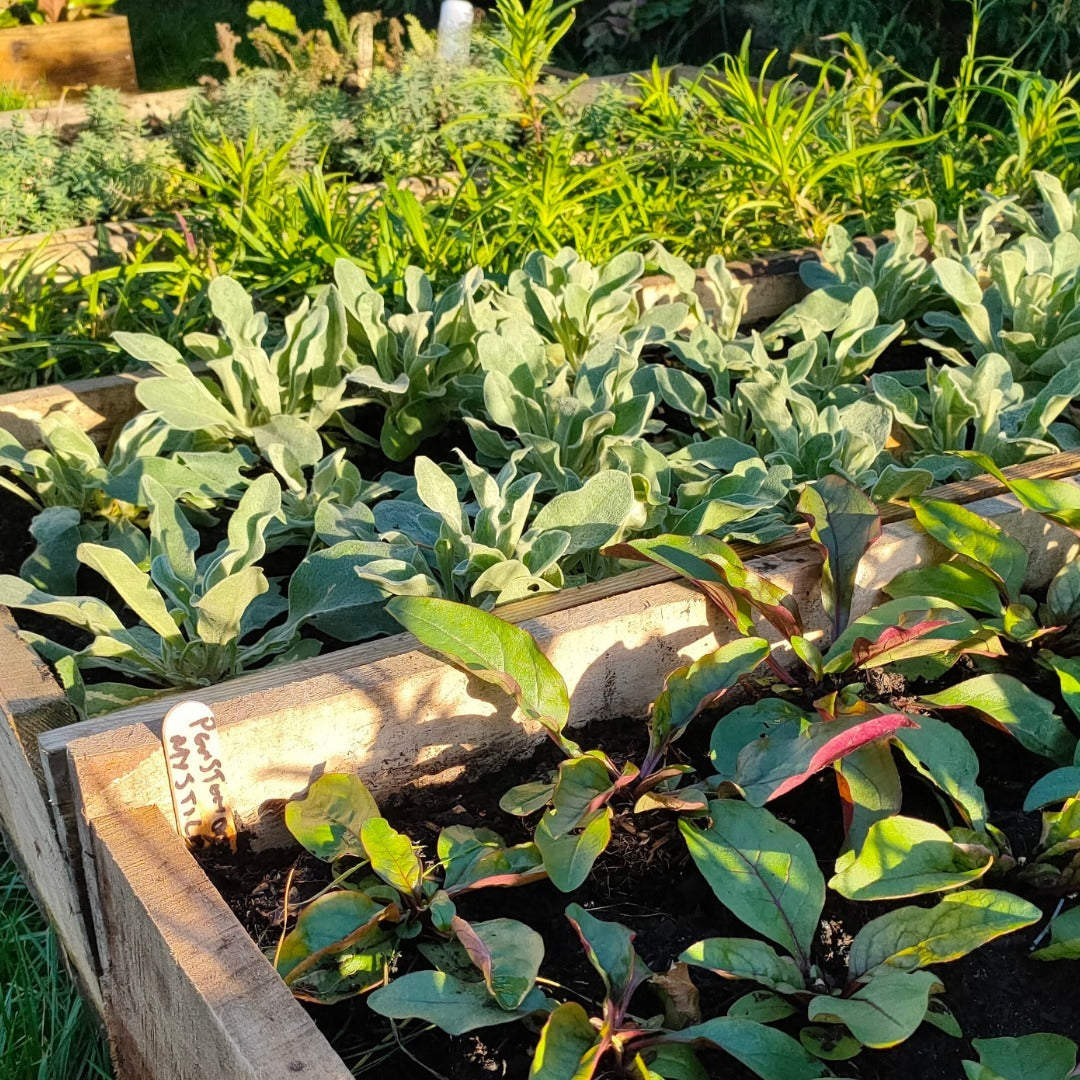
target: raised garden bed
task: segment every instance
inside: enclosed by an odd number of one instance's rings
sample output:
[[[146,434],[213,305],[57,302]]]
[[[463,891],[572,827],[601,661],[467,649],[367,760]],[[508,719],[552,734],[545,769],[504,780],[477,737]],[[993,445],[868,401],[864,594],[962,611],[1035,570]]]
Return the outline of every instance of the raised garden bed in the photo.
[[[80,90],[90,86],[102,86],[133,93],[139,91],[128,21],[124,16],[110,15],[95,19],[22,26],[0,30],[0,81],[33,89],[44,83],[58,95],[66,90]]]
[[[96,924],[108,963],[106,989],[111,1034],[122,1076],[185,1078],[211,1073],[225,1077],[349,1076],[349,1072],[287,990],[177,834],[161,743],[159,710],[141,710],[140,723],[106,732],[93,722],[42,737],[45,761],[67,765],[80,802],[79,817]],[[382,643],[384,658],[353,669],[213,700],[232,806],[242,826],[242,850],[267,852],[283,845],[281,806],[326,772],[358,773],[374,795],[426,834],[418,822],[455,809],[441,804],[440,785],[460,799],[486,774],[526,757],[542,736],[536,724],[511,723],[513,708],[503,696],[423,651],[410,650],[408,638]],[[574,738],[592,721],[589,745],[605,745],[607,723],[621,717],[641,717],[673,668],[734,639],[700,595],[678,584],[661,583],[524,622],[567,682]],[[1073,533],[1023,509],[1010,497],[969,502],[968,508],[1019,542],[1030,555],[1023,589],[1036,592],[1077,552]],[[938,562],[944,552],[921,528],[907,522],[889,525],[860,568],[851,617],[864,613],[898,572]],[[800,603],[810,638],[822,634],[818,554],[806,545],[775,557],[758,557],[747,563]],[[617,914],[640,930],[649,962],[662,971],[660,951],[711,931],[695,915],[666,942],[621,909]],[[457,1078],[483,1075],[462,1065],[474,1043],[457,1043],[433,1063]],[[836,905],[825,910],[841,930],[858,930],[859,917]],[[820,803],[826,791],[809,787],[783,813]],[[592,998],[597,988],[579,985],[582,967],[572,965],[557,975]],[[530,905],[525,918],[556,905],[544,892],[533,906],[523,893],[510,902]],[[666,888],[691,870],[679,859],[665,864]],[[872,1055],[871,1077],[912,1074],[887,1070],[885,1055]],[[952,505],[977,489],[970,485],[936,493]],[[613,903],[635,901],[619,892],[617,860],[607,894]],[[879,684],[877,701],[892,702],[903,689],[886,681]],[[737,932],[711,900],[716,932]],[[897,1058],[905,1069],[932,1067],[917,1055]],[[1024,783],[1000,767],[992,782]],[[624,853],[636,850],[633,828],[620,841]],[[605,887],[599,886],[584,897],[597,904]],[[491,913],[482,906],[469,910],[470,919]],[[984,969],[967,967],[971,979]]]

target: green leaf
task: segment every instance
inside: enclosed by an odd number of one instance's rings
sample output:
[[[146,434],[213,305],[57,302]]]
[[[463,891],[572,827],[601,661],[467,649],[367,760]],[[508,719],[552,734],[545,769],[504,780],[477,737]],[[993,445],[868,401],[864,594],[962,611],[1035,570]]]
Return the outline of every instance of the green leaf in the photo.
[[[711,825],[703,830],[682,818],[678,824],[693,860],[721,902],[744,923],[792,953],[803,970],[808,970],[810,949],[824,902],[825,884],[809,843],[798,833],[766,811],[732,799],[710,802]]]
[[[361,844],[374,872],[385,882],[402,894],[419,896],[423,880],[423,866],[415,851],[411,840],[403,834],[395,831],[383,817],[372,817],[362,823],[360,831]]]
[[[1080,528],[1080,489],[1073,482],[1066,480],[1009,478],[987,455],[968,451],[959,451],[957,455],[974,461],[985,471],[993,475],[1007,487],[1024,506],[1072,529]]]
[[[648,1063],[647,1067],[652,1075],[659,1077],[663,1080],[709,1080],[709,1075],[702,1066],[692,1048],[685,1046],[661,1044],[658,1048],[647,1052]]]
[[[1009,893],[994,890],[972,889],[949,894],[932,908],[904,906],[870,921],[856,935],[849,954],[849,975],[852,980],[860,979],[883,966],[908,971],[958,959],[999,936],[1021,929],[1039,920],[1042,914],[1036,906]]]
[[[1076,717],[1080,720],[1080,659],[1062,657],[1050,652],[1043,651],[1039,655],[1040,662],[1051,668],[1058,676],[1062,695],[1065,702]],[[1074,763],[1080,765],[1080,759]]]
[[[900,812],[902,800],[900,777],[893,756],[891,745],[886,743],[870,743],[838,762],[836,768],[838,789],[843,805],[845,833],[845,850],[861,848],[871,824]]]
[[[95,544],[79,544],[77,551],[78,560],[99,574],[117,591],[124,602],[147,625],[172,646],[182,647],[184,639],[162,596],[149,576],[138,568],[127,555],[117,549]]]
[[[542,1030],[529,1073],[530,1080],[581,1080],[593,1075],[600,1051],[599,1034],[591,1024],[587,1013],[578,1003],[572,1002],[559,1005],[549,1016]]]
[[[1032,957],[1041,960],[1072,959],[1080,959],[1080,905],[1052,919],[1049,925],[1050,933],[1050,944],[1033,952]]]
[[[1027,749],[1062,764],[1072,761],[1077,742],[1055,713],[1052,704],[1039,696],[1013,675],[993,673],[966,680],[938,693],[919,698],[922,703],[937,709],[971,709],[996,728],[1011,735]]]
[[[753,939],[727,937],[706,939],[690,946],[678,957],[681,962],[708,969],[726,978],[751,980],[778,992],[789,994],[805,989],[805,980],[799,968],[791,958],[779,954],[767,943]]]
[[[612,812],[610,807],[604,806],[582,822],[576,831],[564,833],[560,830],[553,831],[554,810],[544,814],[536,828],[534,841],[543,858],[544,866],[553,884],[563,892],[572,892],[583,884],[597,859],[610,843]]]
[[[566,532],[570,537],[569,556],[583,551],[594,552],[609,542],[629,520],[635,511],[637,503],[631,477],[623,472],[608,470],[592,477],[579,489],[558,494],[541,508],[533,522],[532,529],[536,532],[555,530]]]
[[[1004,534],[999,527],[962,506],[944,501],[913,498],[909,501],[919,523],[929,535],[951,551],[989,571],[998,582],[1004,596],[1010,603],[1019,597],[1028,566],[1027,550],[1016,540]]]
[[[925,1016],[931,991],[940,986],[936,976],[926,971],[903,972],[882,971],[848,996],[842,998],[823,995],[813,998],[808,1005],[808,1018],[815,1022],[843,1023],[863,1045],[878,1049],[894,1046],[907,1039],[921,1024]]]
[[[931,566],[920,567],[900,573],[883,590],[891,597],[927,596],[939,598],[966,609],[996,616],[1002,611],[1002,600],[995,580],[976,566],[960,561],[954,561]]]
[[[285,824],[295,839],[307,850],[321,860],[329,862],[344,855],[366,858],[360,837],[360,831],[365,822],[379,816],[378,806],[366,786],[357,776],[350,774],[326,774],[313,782],[304,797],[287,802],[285,809]]]
[[[797,1010],[791,1003],[771,991],[755,990],[737,999],[729,1007],[727,1015],[766,1024],[775,1022],[794,1015]]]
[[[303,908],[292,931],[283,940],[277,959],[277,970],[289,984],[316,967],[329,962],[336,963],[341,955],[361,947],[364,939],[379,935],[378,923],[381,918],[396,918],[396,908],[374,900],[362,892],[351,890],[338,890],[317,898]],[[379,973],[374,976],[373,981],[381,977]]]
[[[544,954],[544,939],[529,927],[519,921],[503,918],[471,923],[456,916],[451,920],[451,930],[465,949],[471,961],[482,974],[488,991],[501,1008],[510,1011],[518,1009],[534,988]]]
[[[124,631],[123,623],[104,602],[92,597],[56,597],[40,591],[18,577],[11,575],[0,575],[0,603],[9,608],[34,611],[46,616],[57,618],[95,634],[110,637]]]
[[[895,741],[914,768],[949,797],[972,828],[979,830],[985,828],[988,812],[983,791],[977,782],[979,763],[977,755],[964,735],[954,727],[929,715],[918,715],[917,719],[918,727],[902,729],[896,733]]]
[[[723,1016],[665,1035],[665,1041],[675,1043],[705,1043],[723,1050],[764,1080],[813,1080],[824,1075],[824,1068],[807,1053],[798,1042],[785,1033],[750,1020],[729,1016]]]
[[[258,598],[269,591],[270,586],[262,569],[258,566],[250,565],[216,583],[191,605],[197,610],[196,630],[199,640],[209,644],[225,646],[238,641],[243,635],[243,620],[249,608]]]
[[[530,843],[507,847],[499,835],[487,829],[475,829],[463,826],[451,826],[441,830],[437,844],[438,855],[445,868],[443,888],[452,895],[487,886],[501,886],[526,883],[546,876],[539,850],[536,845]]]
[[[570,904],[564,913],[577,933],[593,967],[600,974],[609,998],[623,1006],[627,1005],[634,992],[652,973],[638,955],[633,945],[635,934],[623,925],[598,919],[578,904]]]
[[[409,973],[393,980],[390,984],[375,991],[367,999],[370,1008],[380,1015],[393,1019],[418,1019],[437,1026],[449,1035],[458,1036],[471,1031],[513,1022],[544,1008],[548,999],[537,987],[528,994],[517,1009],[510,1011],[502,1009],[491,996],[482,982],[466,982],[439,971],[422,971]]]
[[[1029,791],[1023,806],[1024,812],[1033,812],[1051,805],[1063,803],[1080,795],[1080,766],[1074,765],[1053,770],[1038,780]]]
[[[799,1037],[801,1043],[814,1057],[828,1061],[842,1061],[851,1059],[862,1051],[863,1045],[853,1036],[836,1025],[825,1026],[815,1025],[807,1025],[800,1030]]]
[[[832,622],[832,638],[837,638],[847,625],[858,566],[864,554],[881,533],[880,517],[876,507],[858,487],[838,476],[829,476],[806,486],[799,500],[798,510],[809,521],[811,535],[824,557],[822,576],[823,605]]]
[[[941,829],[930,823],[909,817],[897,816],[876,822],[869,828],[866,839],[858,853],[852,851],[841,854],[836,863],[836,873],[829,883],[830,887],[852,900],[885,900],[954,889],[978,879],[987,872],[994,860],[990,852],[978,852],[970,857]]]
[[[991,1075],[976,1071],[975,1062],[964,1061],[964,1067],[970,1080],[1064,1080],[1073,1074],[1077,1063],[1077,1045],[1069,1039],[1055,1034],[1038,1033],[1013,1038],[973,1039],[972,1044],[979,1057],[979,1062]]]
[[[434,597],[396,596],[385,609],[423,644],[470,673],[501,688],[513,698],[526,716],[539,722],[568,750],[575,745],[561,736],[569,715],[569,696],[563,679],[527,632],[481,610]]]
[[[650,720],[650,744],[659,751],[679,737],[688,725],[702,710],[712,707],[725,691],[733,687],[740,677],[750,672],[769,655],[770,647],[764,639],[750,637],[736,639],[692,663],[673,672],[667,677],[664,690],[654,703]]]

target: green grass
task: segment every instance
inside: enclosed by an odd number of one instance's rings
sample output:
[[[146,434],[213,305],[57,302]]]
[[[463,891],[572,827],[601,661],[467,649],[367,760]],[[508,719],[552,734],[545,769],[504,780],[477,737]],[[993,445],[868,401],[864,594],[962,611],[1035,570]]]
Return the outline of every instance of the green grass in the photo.
[[[112,1076],[106,1048],[93,1018],[80,999],[66,971],[56,939],[46,925],[15,868],[0,843],[0,1016],[0,1076],[5,1080],[108,1080]]]

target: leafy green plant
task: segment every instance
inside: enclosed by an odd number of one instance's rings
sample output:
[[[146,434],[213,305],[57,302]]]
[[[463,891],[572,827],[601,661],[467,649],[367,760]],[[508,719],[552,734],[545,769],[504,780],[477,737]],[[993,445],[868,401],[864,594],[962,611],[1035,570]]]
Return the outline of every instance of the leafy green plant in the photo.
[[[822,1076],[822,1069],[791,1036],[752,1020],[728,1015],[671,1031],[634,1017],[629,1011],[636,993],[653,975],[634,948],[634,934],[621,924],[602,921],[577,904],[570,904],[565,911],[591,963],[605,985],[600,1015],[594,1018],[577,1002],[561,1004],[551,1012],[543,1027],[529,1074],[532,1080],[563,1080],[605,1067],[621,1069],[624,1075],[645,1079],[704,1075],[694,1047],[721,1049],[763,1080],[798,1079]]]
[[[362,780],[350,774],[325,774],[311,784],[306,794],[286,804],[285,823],[301,846],[337,870],[333,883],[302,906],[295,923],[271,953],[275,967],[295,996],[325,1005],[375,989],[368,1000],[373,1011],[395,1018],[419,1016],[453,1034],[510,1022],[547,1007],[546,996],[535,984],[544,949],[542,938],[523,923],[508,918],[469,923],[457,914],[454,899],[478,889],[521,885],[544,877],[537,850],[530,844],[509,847],[491,830],[453,826],[442,831],[437,843],[439,861],[427,864],[417,853],[410,838],[392,828]],[[404,949],[420,951],[434,966],[434,970],[408,972],[387,983],[388,972]]]
[[[1062,1036],[1046,1033],[1037,1033],[1014,1038],[973,1039],[973,1046],[979,1058],[978,1062],[967,1060],[963,1063],[966,1077],[970,1080],[1063,1080],[1076,1075],[1077,1044]]]
[[[610,841],[614,801],[632,798],[641,810],[664,804],[661,792],[675,784],[686,769],[666,764],[667,752],[697,714],[763,661],[769,652],[767,642],[753,637],[737,640],[671,675],[651,714],[649,748],[640,766],[630,762],[620,768],[601,750],[584,751],[564,733],[569,719],[569,694],[562,678],[527,633],[486,612],[430,597],[402,596],[391,601],[386,610],[424,644],[460,668],[499,687],[517,703],[523,718],[539,723],[565,756],[552,783],[526,784],[507,793],[500,804],[505,811],[524,817],[544,808],[534,838],[551,881],[564,893],[578,888]]]
[[[281,517],[281,491],[276,477],[266,474],[250,484],[229,519],[227,536],[214,550],[197,557],[199,535],[161,484],[151,477],[144,477],[142,490],[150,506],[148,551],[141,567],[123,549],[82,542],[74,553],[79,563],[101,576],[140,621],[130,627],[103,601],[91,596],[53,596],[14,576],[0,576],[0,602],[16,610],[27,610],[65,622],[92,638],[83,648],[72,648],[31,633],[25,636],[55,667],[75,705],[90,715],[152,696],[162,688],[191,688],[208,685],[266,664],[313,656],[320,650],[319,641],[300,639],[304,624],[365,599],[330,587],[327,562],[314,555],[300,565],[290,579],[286,598],[258,565],[266,549],[267,523]],[[85,673],[115,672],[125,677],[123,682],[84,681]]]
[[[25,499],[40,511],[30,526],[38,546],[19,571],[24,579],[47,591],[70,595],[76,591],[76,550],[80,542],[98,542],[123,551],[137,564],[148,560],[149,547],[143,528],[147,522],[149,501],[144,485],[151,478],[174,500],[181,502],[194,517],[213,523],[212,512],[240,492],[247,482],[240,470],[252,464],[252,458],[238,448],[227,452],[200,450],[190,436],[170,431],[153,414],[141,414],[119,430],[105,460],[87,434],[67,415],[60,413],[42,418],[40,427],[44,448],[26,451],[13,436],[0,430],[0,485]]]
[[[790,999],[805,1007],[812,1026],[802,1029],[801,1040],[810,1052],[832,1059],[854,1056],[863,1046],[881,1049],[903,1042],[936,1010],[930,999],[943,989],[936,975],[924,969],[934,964],[954,960],[1001,935],[1029,926],[1042,916],[1037,907],[1010,894],[988,890],[965,890],[947,895],[934,908],[900,907],[867,923],[852,940],[845,982],[834,987],[810,958],[825,897],[825,882],[809,844],[800,834],[765,810],[734,799],[709,803],[709,821],[705,829],[684,819],[679,825],[691,856],[719,900],[741,921],[783,950],[755,938],[710,938],[688,947],[679,960],[729,978],[754,982],[768,991],[768,999]],[[950,887],[917,862],[924,852],[906,843],[899,849],[888,849],[888,842],[904,834],[896,827],[906,819],[889,818],[895,836],[869,835],[861,857],[893,860],[904,868],[905,880],[893,889],[894,897]],[[846,1026],[848,1038],[837,1037],[830,1025]],[[794,1006],[783,1006],[778,1015],[793,1014]]]
[[[0,27],[7,27],[29,24],[53,23],[107,15],[116,0],[1,0],[0,5]]]

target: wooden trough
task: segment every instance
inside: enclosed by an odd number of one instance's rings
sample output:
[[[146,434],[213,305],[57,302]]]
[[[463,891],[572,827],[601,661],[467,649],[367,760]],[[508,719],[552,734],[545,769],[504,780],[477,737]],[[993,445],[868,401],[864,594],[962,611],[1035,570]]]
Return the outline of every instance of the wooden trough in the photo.
[[[10,846],[39,902],[54,922],[77,977],[89,1000],[100,1008],[99,957],[89,920],[79,832],[65,754],[67,736],[53,732],[76,719],[52,673],[17,635],[8,613],[0,608],[0,819]],[[355,685],[362,701],[372,679],[382,679],[384,667],[410,648],[407,638],[393,638],[245,677],[210,689],[205,696],[238,722],[254,710],[275,715],[305,693],[335,709],[340,695]],[[25,446],[40,446],[38,423],[43,416],[63,411],[103,446],[116,428],[139,410],[133,391],[140,376],[121,375],[0,395],[0,427],[13,433]],[[645,591],[670,580],[666,573],[652,569],[505,608],[507,618],[526,620],[543,616],[572,618],[561,613],[595,604],[594,618],[605,619],[603,604],[629,611],[657,599]],[[806,251],[756,261],[735,269],[751,283],[744,322],[751,323],[777,315],[804,294],[797,263],[816,254]],[[164,710],[157,704],[119,711],[75,732],[103,736],[136,723],[152,725]],[[1021,474],[1062,477],[1080,472],[1080,455],[1062,454],[1022,467]],[[956,499],[977,499],[1001,492],[1001,485],[989,478],[947,489]],[[647,672],[640,687],[628,682],[623,711],[632,712],[644,703],[654,687]],[[655,300],[675,291],[671,279],[652,278],[641,285]],[[781,552],[799,548],[805,542],[800,535],[761,551]],[[642,631],[663,637],[665,627],[645,621]],[[887,510],[888,520],[896,520],[906,512],[896,507]],[[662,596],[690,603],[679,590]],[[663,666],[674,655],[668,643]],[[39,757],[39,743],[44,751],[44,765]]]
[[[67,782],[74,797],[96,934],[106,962],[103,979],[107,1023],[120,1080],[285,1080],[297,1076],[346,1080],[350,1073],[207,879],[177,832],[160,736],[161,718],[172,700],[128,711],[113,724],[93,722],[42,735],[41,746],[54,797]],[[515,723],[499,695],[421,650],[407,634],[288,670],[281,669],[214,688],[206,695],[218,718],[221,752],[238,821],[255,850],[282,844],[281,804],[325,771],[357,771],[378,797],[405,787],[476,778],[507,762],[543,737],[537,730]],[[699,593],[650,569],[617,580],[514,606],[504,612],[534,634],[571,688],[571,725],[625,716],[643,716],[671,669],[705,653],[729,637]],[[1032,553],[1026,587],[1037,588],[1079,550],[1074,534],[1020,508],[1012,497],[975,498],[993,485],[986,480],[950,486],[937,492],[995,522]],[[942,557],[943,551],[909,520],[890,524],[861,567],[853,613],[865,612],[895,573]],[[756,555],[750,564],[797,598],[809,625],[819,631],[826,623],[819,605],[819,555],[800,537],[779,553]]]

